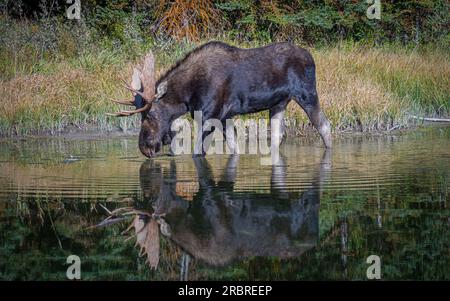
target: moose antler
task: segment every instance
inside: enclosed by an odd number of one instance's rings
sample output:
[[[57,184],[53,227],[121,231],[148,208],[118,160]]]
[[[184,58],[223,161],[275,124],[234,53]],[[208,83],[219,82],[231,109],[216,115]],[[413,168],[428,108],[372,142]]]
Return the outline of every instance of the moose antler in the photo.
[[[150,109],[155,98],[155,86],[154,57],[151,50],[145,57],[141,68],[133,68],[133,72],[131,86],[123,79],[121,79],[125,88],[133,93],[134,100],[133,101],[109,99],[113,102],[124,105],[135,106],[137,110],[125,110],[115,113],[107,113],[107,115],[120,117],[125,116],[130,116],[137,113],[144,112]],[[141,96],[142,101],[136,100],[137,96]]]

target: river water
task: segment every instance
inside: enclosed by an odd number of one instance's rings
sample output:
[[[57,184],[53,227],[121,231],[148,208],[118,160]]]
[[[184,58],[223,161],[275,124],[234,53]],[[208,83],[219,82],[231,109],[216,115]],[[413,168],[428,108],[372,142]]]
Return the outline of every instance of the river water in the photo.
[[[262,165],[258,155],[212,155],[196,159],[186,155],[174,157],[164,156],[149,160],[139,154],[136,138],[111,138],[93,139],[65,138],[5,139],[0,142],[0,279],[42,280],[53,279],[67,279],[67,270],[73,262],[66,263],[68,255],[76,255],[80,260],[80,275],[83,280],[318,280],[364,279],[380,270],[380,279],[450,279],[449,240],[450,214],[450,127],[429,127],[397,135],[353,136],[335,138],[333,151],[324,151],[319,141],[311,141],[300,138],[288,138],[281,148],[281,159],[276,166]]]

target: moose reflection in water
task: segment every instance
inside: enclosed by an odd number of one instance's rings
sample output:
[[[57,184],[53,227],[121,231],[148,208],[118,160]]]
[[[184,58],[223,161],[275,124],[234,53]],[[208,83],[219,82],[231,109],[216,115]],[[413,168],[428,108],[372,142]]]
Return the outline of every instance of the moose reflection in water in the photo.
[[[214,173],[207,159],[203,157],[193,158],[199,182],[177,182],[177,162],[172,160],[168,171],[164,172],[160,163],[153,160],[144,161],[140,169],[140,181],[145,203],[151,205],[151,209],[123,208],[122,212],[136,214],[131,227],[135,227],[137,243],[148,257],[150,266],[156,268],[159,258],[159,237],[160,233],[183,250],[182,265],[182,275],[191,256],[198,260],[213,266],[222,266],[237,260],[255,256],[274,256],[284,259],[298,256],[317,245],[319,236],[319,207],[322,183],[326,180],[330,166],[330,151],[326,150],[311,179],[311,187],[302,193],[289,192],[286,188],[286,160],[282,158],[278,165],[272,166],[270,192],[263,194],[256,192],[235,192],[234,185],[240,156],[234,155],[229,157],[225,168],[218,181],[214,180]]]

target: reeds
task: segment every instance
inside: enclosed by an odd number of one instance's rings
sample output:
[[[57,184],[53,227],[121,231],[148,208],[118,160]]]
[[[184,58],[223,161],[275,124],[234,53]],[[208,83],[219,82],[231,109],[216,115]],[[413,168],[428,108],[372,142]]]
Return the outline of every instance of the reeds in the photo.
[[[69,128],[81,129],[91,126],[104,130],[108,130],[119,127],[123,129],[137,126],[136,118],[118,119],[107,118],[106,112],[119,109],[114,105],[107,102],[109,97],[130,98],[130,94],[120,89],[118,79],[120,75],[126,76],[131,74],[131,63],[125,63],[117,65],[106,65],[101,53],[90,56],[88,64],[83,56],[77,60],[70,62],[65,61],[52,64],[51,71],[28,74],[19,74],[8,80],[0,82],[0,92],[3,98],[0,108],[0,132],[2,136],[30,134],[42,132],[51,133],[59,132]]]

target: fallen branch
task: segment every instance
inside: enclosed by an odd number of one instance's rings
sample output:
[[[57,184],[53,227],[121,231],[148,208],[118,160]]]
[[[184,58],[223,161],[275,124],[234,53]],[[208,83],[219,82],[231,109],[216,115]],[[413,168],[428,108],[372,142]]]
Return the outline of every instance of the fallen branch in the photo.
[[[387,130],[387,132],[390,132],[400,127],[400,125],[396,125],[392,127]]]
[[[410,116],[415,119],[423,120],[423,121],[440,122],[450,122],[450,119],[435,118],[419,117],[414,115]]]

